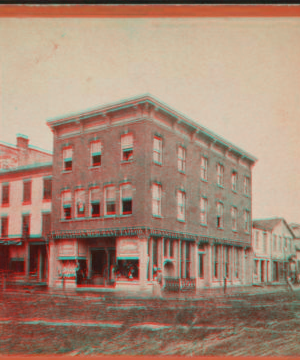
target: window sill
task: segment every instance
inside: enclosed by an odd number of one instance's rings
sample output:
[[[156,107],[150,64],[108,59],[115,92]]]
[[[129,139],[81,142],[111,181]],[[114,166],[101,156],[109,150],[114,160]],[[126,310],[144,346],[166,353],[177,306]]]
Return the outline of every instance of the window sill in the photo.
[[[176,220],[181,223],[186,223],[186,221],[181,219],[179,219],[177,218]]]
[[[200,223],[200,226],[207,227],[208,226],[207,223]]]
[[[216,183],[217,187],[224,189],[224,186],[217,183],[217,185]]]
[[[179,170],[177,171],[181,174],[186,175],[186,172],[181,170]]]
[[[132,213],[128,214],[120,214],[119,217],[121,218],[125,218],[129,217],[133,215]]]
[[[153,162],[155,165],[162,166],[162,162],[158,162],[154,160],[153,161]]]
[[[104,215],[104,218],[115,218],[118,216],[115,214],[111,214],[113,215]]]
[[[208,180],[206,179],[200,178],[201,181],[207,183],[208,183]]]
[[[126,164],[133,163],[133,159],[131,160],[121,160],[121,165],[124,164]]]
[[[217,227],[218,230],[224,230],[224,227]]]
[[[51,198],[47,199],[49,198],[44,198],[43,201],[43,203],[47,203],[51,202]]]
[[[158,219],[162,219],[162,216],[160,215],[156,215],[152,214],[152,217]]]
[[[237,190],[232,189],[232,192],[236,194],[237,194]]]
[[[96,165],[94,166],[89,166],[88,170],[89,168],[89,170],[92,169],[100,169],[101,167],[101,165]]]
[[[72,170],[62,170],[62,174],[67,174],[72,172]]]
[[[24,206],[33,204],[30,202],[32,201],[25,201],[27,202],[22,202],[23,207]]]
[[[232,229],[232,232],[237,233],[239,231],[236,229]]]
[[[243,194],[246,198],[250,198],[251,196],[247,194]]]

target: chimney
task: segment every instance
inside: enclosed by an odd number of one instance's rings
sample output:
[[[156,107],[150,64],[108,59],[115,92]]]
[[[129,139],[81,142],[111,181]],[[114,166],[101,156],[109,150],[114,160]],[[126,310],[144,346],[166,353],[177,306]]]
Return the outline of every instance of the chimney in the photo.
[[[22,134],[17,134],[17,147],[20,151],[19,163],[21,167],[22,166],[27,165],[28,159],[28,148],[29,140],[27,136]]]

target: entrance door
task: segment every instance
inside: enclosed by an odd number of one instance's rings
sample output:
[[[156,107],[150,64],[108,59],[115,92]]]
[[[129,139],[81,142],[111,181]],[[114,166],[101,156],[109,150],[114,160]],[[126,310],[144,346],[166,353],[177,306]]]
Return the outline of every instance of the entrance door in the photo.
[[[91,273],[92,277],[104,277],[106,274],[104,272],[107,268],[107,255],[105,251],[106,250],[100,250],[96,249],[98,250],[92,250],[91,253]]]
[[[39,245],[31,244],[30,246],[30,250],[29,273],[31,277],[35,279],[40,281],[44,281],[47,279],[48,271],[48,259],[47,254],[46,245]]]
[[[260,264],[261,262],[261,282],[263,283],[265,280],[265,261],[261,261]]]

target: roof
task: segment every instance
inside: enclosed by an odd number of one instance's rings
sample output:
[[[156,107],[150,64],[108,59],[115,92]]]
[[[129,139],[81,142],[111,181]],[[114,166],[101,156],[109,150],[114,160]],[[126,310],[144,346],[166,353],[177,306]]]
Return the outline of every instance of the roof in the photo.
[[[292,223],[290,224],[289,225],[296,238],[300,238],[300,224]]]
[[[144,94],[128,99],[105,105],[97,108],[91,109],[78,113],[74,113],[59,117],[48,119],[47,124],[52,130],[56,127],[65,124],[76,123],[81,120],[97,115],[101,115],[118,110],[146,103],[153,105],[154,107],[164,111],[173,117],[178,119],[193,131],[203,134],[214,142],[218,143],[228,149],[236,151],[238,154],[254,163],[257,161],[257,158],[229,142],[186,116],[160,101],[150,94]]]
[[[259,229],[267,231],[272,231],[276,225],[277,226],[282,221],[290,232],[293,237],[295,237],[295,235],[294,233],[287,222],[286,222],[284,218],[277,217],[275,218],[265,219],[261,219],[253,220],[252,224],[253,226],[253,228]]]
[[[20,171],[28,170],[33,169],[37,169],[45,167],[49,167],[52,166],[52,162],[44,162],[42,163],[38,162],[40,163],[35,163],[23,166],[20,166],[8,169],[2,170],[0,170],[0,176],[3,175]]]

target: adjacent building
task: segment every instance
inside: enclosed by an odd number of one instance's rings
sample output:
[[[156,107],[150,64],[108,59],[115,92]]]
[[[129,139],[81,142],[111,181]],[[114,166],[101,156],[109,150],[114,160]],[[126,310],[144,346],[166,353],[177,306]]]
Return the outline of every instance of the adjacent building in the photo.
[[[149,95],[145,95],[99,108],[94,110],[49,120],[48,124],[54,136],[52,207],[52,235],[50,245],[50,274],[49,285],[53,287],[67,286],[75,287],[78,267],[82,272],[83,283],[93,286],[115,283],[117,288],[145,290],[151,290],[158,270],[162,270],[164,279],[177,278],[183,282],[192,283],[198,288],[223,286],[225,277],[228,286],[252,284],[252,263],[251,236],[252,211],[251,198],[252,169],[256,158]]]
[[[51,228],[52,171],[52,154],[46,151],[29,145],[28,137],[18,134],[17,139],[17,146],[0,142],[1,155],[0,183],[0,270],[9,270],[13,275],[21,280],[33,280],[46,283],[48,279],[48,255],[47,236],[50,232]]]
[[[253,283],[262,283],[273,282],[275,283],[286,282],[286,277],[293,273],[295,265],[293,261],[295,254],[294,234],[289,226],[283,218],[272,218],[268,219],[253,220],[252,228],[252,244],[254,259]]]
[[[294,235],[294,241],[296,254],[296,258],[297,264],[296,266],[297,276],[300,281],[299,274],[300,276],[300,224],[294,223],[289,224],[289,225]]]

